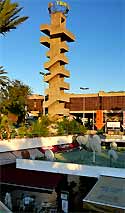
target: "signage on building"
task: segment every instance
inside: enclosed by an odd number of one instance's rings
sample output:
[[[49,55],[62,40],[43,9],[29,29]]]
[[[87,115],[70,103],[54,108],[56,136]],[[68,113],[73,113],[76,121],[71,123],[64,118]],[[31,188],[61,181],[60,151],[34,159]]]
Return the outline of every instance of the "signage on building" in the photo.
[[[125,130],[125,111],[123,111],[123,127]]]
[[[107,128],[120,128],[120,122],[107,122]]]
[[[101,110],[97,110],[96,113],[96,125],[97,129],[101,129],[104,125],[103,120],[103,111]]]
[[[50,2],[48,5],[48,9],[50,14],[53,13],[58,12],[62,12],[63,14],[67,14],[69,10],[69,6],[66,2],[60,1],[56,1],[54,2]]]
[[[61,199],[66,200],[68,200],[68,194],[64,192],[65,193],[61,193]]]
[[[60,1],[55,2],[57,3],[57,5],[68,7],[68,4],[66,2]]]
[[[62,210],[64,213],[68,213],[68,201],[66,200],[62,200]]]
[[[68,213],[68,202],[69,192],[67,191],[62,191],[61,194],[62,206],[62,210],[64,213]]]

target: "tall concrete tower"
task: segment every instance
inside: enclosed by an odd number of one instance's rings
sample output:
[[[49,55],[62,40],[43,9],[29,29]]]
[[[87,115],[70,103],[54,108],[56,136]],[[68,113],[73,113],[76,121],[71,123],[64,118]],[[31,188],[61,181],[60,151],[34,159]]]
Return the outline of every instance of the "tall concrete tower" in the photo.
[[[66,42],[73,42],[75,39],[74,35],[66,29],[66,20],[67,14],[69,10],[69,7],[67,3],[60,1],[56,1],[53,3],[49,3],[48,8],[51,20],[51,21],[50,25],[46,24],[41,25],[40,30],[47,36],[42,36],[40,39],[40,43],[49,48],[49,50],[46,54],[47,58],[49,58],[49,59],[44,65],[44,69],[48,70],[47,71],[47,72],[44,76],[44,81],[48,83],[48,87],[45,91],[46,99],[43,106],[44,108],[48,109],[48,114],[52,116],[55,115],[68,115],[70,110],[65,108],[65,103],[69,101],[69,97],[68,93],[65,93],[65,90],[69,90],[69,85],[68,83],[64,81],[66,77],[70,77],[70,75],[69,71],[65,69],[65,65],[68,64],[68,59],[65,55],[65,54],[69,49]]]

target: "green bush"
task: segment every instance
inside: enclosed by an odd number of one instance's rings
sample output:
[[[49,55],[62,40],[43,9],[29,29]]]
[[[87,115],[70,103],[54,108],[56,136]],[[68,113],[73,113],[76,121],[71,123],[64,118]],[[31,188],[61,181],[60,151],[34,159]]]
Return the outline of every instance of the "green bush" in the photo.
[[[8,132],[4,131],[2,133],[2,139],[7,139],[7,133]]]
[[[66,135],[71,134],[86,133],[86,128],[74,119],[72,120],[67,119],[69,118],[63,117],[61,121],[55,122],[56,121],[51,119],[47,116],[43,116],[38,119],[39,120],[34,121],[30,124],[27,127],[24,123],[16,130],[17,129],[13,126],[9,126],[11,127],[10,130],[11,138],[16,138],[14,137],[18,136],[21,138],[25,137],[26,136],[30,138],[32,137],[36,137],[56,135]],[[3,126],[0,126],[1,128],[2,138],[7,138],[7,134],[5,130],[4,131]]]
[[[65,135],[72,134],[77,134],[83,132],[81,133],[85,133],[86,132],[86,128],[75,120],[74,119],[72,120],[71,121],[64,117],[62,121],[58,122],[57,123],[57,129],[58,135],[63,135],[67,134]]]
[[[28,135],[32,136],[30,135],[32,134],[34,136],[40,137],[43,136],[49,136],[49,131],[48,127],[51,122],[50,121],[48,117],[49,116],[43,116],[38,119],[40,120],[38,120],[33,123],[32,124],[31,129],[32,130],[28,131]]]
[[[104,129],[100,129],[98,130],[97,130],[96,134],[100,135],[103,134],[104,134]]]
[[[18,136],[20,136],[22,138],[27,135],[27,127],[26,129],[25,125],[22,125],[22,126],[18,128]]]
[[[42,136],[47,136],[49,132],[47,126],[46,126],[40,122],[38,121],[37,121],[33,123],[32,126],[32,131],[31,132],[33,136],[41,137]]]
[[[11,138],[15,138],[17,135],[17,133],[15,129],[14,128],[13,126],[11,129]]]

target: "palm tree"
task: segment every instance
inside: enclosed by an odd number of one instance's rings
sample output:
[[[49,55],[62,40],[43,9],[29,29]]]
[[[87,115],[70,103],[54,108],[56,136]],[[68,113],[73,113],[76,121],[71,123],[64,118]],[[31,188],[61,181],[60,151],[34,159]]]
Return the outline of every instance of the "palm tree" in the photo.
[[[3,35],[8,32],[12,29],[16,29],[17,26],[25,21],[28,17],[26,16],[22,17],[19,17],[19,13],[22,9],[22,7],[19,7],[18,3],[14,2],[15,3],[10,2],[10,0],[0,0],[0,34],[4,34]]]
[[[9,81],[9,79],[6,75],[7,73],[3,68],[3,66],[0,66],[0,91],[6,86]]]
[[[3,66],[0,66],[0,111],[1,113],[2,103],[1,105],[3,98],[7,97],[8,92],[7,87],[9,85],[10,81],[6,74],[8,73],[3,69]]]

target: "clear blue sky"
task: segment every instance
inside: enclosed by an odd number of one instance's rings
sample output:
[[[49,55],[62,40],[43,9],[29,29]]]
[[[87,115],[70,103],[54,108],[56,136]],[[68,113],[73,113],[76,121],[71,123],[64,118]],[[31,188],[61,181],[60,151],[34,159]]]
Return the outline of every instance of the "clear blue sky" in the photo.
[[[113,90],[115,91],[120,90],[125,90],[125,0],[67,0],[71,8],[67,20],[67,27],[76,37],[76,41],[69,44],[70,50],[67,55],[69,58],[69,63],[66,68],[70,71],[71,77],[65,80],[70,83],[70,92],[75,93],[81,93],[79,86],[92,88],[89,92],[97,92],[100,90],[108,91]],[[44,85],[41,76],[39,75],[39,71],[44,71],[43,64],[48,60],[45,55],[47,48],[41,45],[39,41],[40,36],[44,35],[40,31],[40,24],[49,24],[50,19],[47,8],[49,0],[16,0],[24,8],[20,15],[25,15],[29,16],[29,19],[15,30],[12,31],[5,36],[1,36],[0,41],[0,45],[2,50],[0,53],[0,64],[3,65],[8,72],[10,78],[20,80],[29,85],[34,93],[43,94]]]

